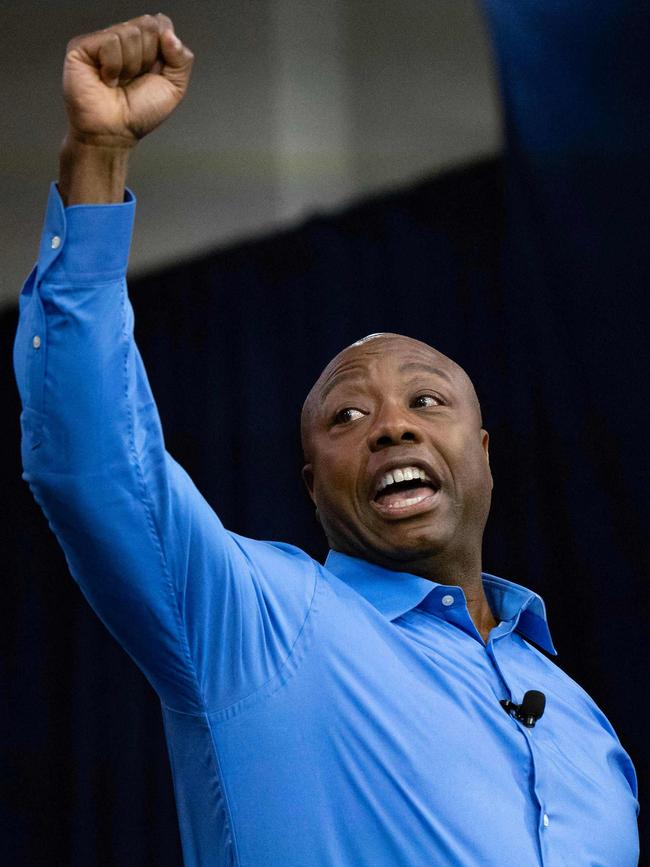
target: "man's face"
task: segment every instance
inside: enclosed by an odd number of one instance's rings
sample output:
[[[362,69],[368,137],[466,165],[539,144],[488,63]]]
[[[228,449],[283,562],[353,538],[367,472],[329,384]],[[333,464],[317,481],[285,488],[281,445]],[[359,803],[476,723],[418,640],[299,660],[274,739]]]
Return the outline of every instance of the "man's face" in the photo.
[[[424,343],[397,335],[381,335],[358,343],[340,353],[323,372],[306,403],[303,420],[307,463],[302,473],[329,541],[335,549],[378,562],[420,560],[446,553],[462,558],[479,550],[490,503],[492,484],[488,458],[488,435],[481,427],[479,406],[470,380],[459,366]]]

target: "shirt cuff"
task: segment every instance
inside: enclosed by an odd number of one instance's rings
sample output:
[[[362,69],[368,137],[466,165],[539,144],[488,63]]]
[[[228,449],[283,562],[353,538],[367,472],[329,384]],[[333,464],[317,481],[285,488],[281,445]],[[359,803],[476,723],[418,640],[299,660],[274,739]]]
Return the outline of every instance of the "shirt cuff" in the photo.
[[[37,281],[41,282],[47,273],[47,279],[57,282],[79,282],[79,278],[93,277],[107,280],[121,277],[126,273],[134,220],[136,200],[132,191],[126,187],[123,204],[84,204],[65,207],[55,182],[51,186],[41,238],[37,268]]]

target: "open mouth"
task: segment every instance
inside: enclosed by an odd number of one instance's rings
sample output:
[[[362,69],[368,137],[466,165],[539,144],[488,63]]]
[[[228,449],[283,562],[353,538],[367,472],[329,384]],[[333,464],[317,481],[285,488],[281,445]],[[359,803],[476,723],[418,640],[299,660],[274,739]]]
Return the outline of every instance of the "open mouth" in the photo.
[[[375,508],[383,514],[405,515],[423,511],[431,507],[436,500],[439,492],[439,486],[429,478],[423,469],[416,467],[405,467],[385,473],[380,480],[372,503]]]

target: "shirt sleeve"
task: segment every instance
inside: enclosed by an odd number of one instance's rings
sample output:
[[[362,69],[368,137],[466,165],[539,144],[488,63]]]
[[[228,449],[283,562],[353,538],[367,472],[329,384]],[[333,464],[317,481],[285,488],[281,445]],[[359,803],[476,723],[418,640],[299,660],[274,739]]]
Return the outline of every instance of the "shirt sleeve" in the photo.
[[[269,681],[285,664],[309,611],[317,573],[314,562],[303,551],[286,545],[256,542],[228,532],[182,468],[166,451],[159,416],[133,333],[134,320],[125,278],[135,207],[134,195],[127,190],[123,204],[64,206],[55,183],[51,188],[38,261],[21,292],[19,323],[14,346],[14,366],[22,404],[21,420],[23,476],[62,546],[71,573],[98,616],[142,670],[165,705],[195,714],[225,708]]]

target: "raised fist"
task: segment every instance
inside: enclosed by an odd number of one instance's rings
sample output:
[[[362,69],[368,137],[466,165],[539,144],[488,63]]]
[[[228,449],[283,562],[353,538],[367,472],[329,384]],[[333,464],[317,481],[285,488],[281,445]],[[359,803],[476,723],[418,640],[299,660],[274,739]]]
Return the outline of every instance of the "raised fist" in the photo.
[[[63,72],[63,92],[69,123],[69,136],[84,144],[106,147],[129,148],[166,119],[182,99],[188,86],[193,60],[193,53],[175,37],[172,21],[164,14],[142,16],[106,29],[74,38],[68,43]]]

